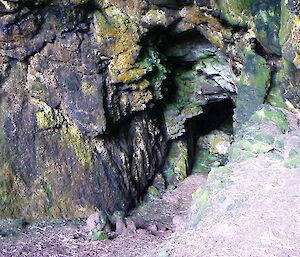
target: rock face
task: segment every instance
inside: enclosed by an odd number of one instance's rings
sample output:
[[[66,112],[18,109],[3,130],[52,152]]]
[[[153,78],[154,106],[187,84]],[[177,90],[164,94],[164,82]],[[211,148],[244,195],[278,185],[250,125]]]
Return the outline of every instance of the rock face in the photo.
[[[299,106],[298,46],[299,8],[295,1],[217,1],[134,0],[124,1],[110,0],[98,1],[78,0],[60,1],[34,1],[0,0],[0,7],[0,203],[0,217],[50,218],[86,217],[98,210],[111,214],[117,211],[127,211],[140,201],[158,172],[164,175],[167,184],[183,178],[191,172],[196,155],[203,156],[198,138],[216,122],[215,117],[222,116],[218,122],[226,118],[220,108],[213,112],[210,104],[232,101],[236,106],[234,127],[237,132],[250,118],[258,105],[268,102],[276,106],[296,110]]]

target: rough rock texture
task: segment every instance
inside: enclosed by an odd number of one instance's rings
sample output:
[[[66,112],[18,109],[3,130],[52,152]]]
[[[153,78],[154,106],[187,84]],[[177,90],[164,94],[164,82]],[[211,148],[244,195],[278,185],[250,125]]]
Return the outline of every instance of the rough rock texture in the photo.
[[[248,121],[258,105],[266,103],[296,111],[299,106],[299,74],[298,53],[299,7],[296,1],[273,1],[251,0],[220,1],[130,0],[126,1],[112,0],[27,1],[1,0],[0,5],[0,185],[0,216],[39,218],[86,217],[98,209],[111,214],[115,211],[127,211],[141,200],[157,173],[165,174],[167,185],[173,178],[184,177],[190,173],[198,151],[202,147],[196,147],[199,136],[209,132],[212,124],[226,120],[221,107],[229,109],[227,116],[232,114],[233,105],[225,104],[232,101],[236,106],[234,118],[236,132]],[[172,149],[179,142],[184,142],[184,152]],[[210,108],[216,103],[222,104],[220,109]],[[209,116],[213,119],[197,119]],[[171,150],[166,152],[168,144]]]

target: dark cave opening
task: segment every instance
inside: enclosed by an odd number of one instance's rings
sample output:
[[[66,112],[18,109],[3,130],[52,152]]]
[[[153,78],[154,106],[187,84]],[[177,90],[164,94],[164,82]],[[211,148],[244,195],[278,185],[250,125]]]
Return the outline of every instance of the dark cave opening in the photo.
[[[164,81],[161,87],[163,98],[156,102],[155,107],[163,113],[166,121],[166,112],[171,106],[175,106],[173,113],[178,113],[183,112],[187,105],[198,104],[202,109],[202,113],[185,118],[184,125],[185,133],[168,141],[167,147],[165,161],[160,170],[166,181],[168,181],[168,176],[164,172],[169,166],[168,159],[172,152],[172,144],[181,140],[187,144],[187,160],[186,165],[187,175],[191,174],[195,163],[195,159],[199,153],[199,146],[197,149],[197,143],[200,137],[207,135],[211,132],[218,129],[222,130],[226,125],[226,133],[232,135],[233,133],[233,116],[235,107],[232,93],[222,90],[221,85],[218,90],[213,86],[215,82],[214,79],[215,74],[208,74],[200,69],[195,69],[197,62],[218,56],[220,51],[197,30],[195,29],[178,33],[174,32],[176,24],[172,24],[170,28],[157,27],[149,31],[142,39],[141,44],[143,46],[139,59],[147,54],[147,49],[151,48],[157,51],[161,63],[167,68],[168,72]],[[228,159],[224,157],[219,165],[225,164]],[[158,71],[154,70],[148,74],[149,78]],[[201,83],[206,83],[203,92]],[[205,97],[198,97],[204,92]],[[185,76],[191,73],[194,77]],[[212,85],[210,88],[209,81],[211,81]]]
[[[226,130],[227,134],[233,134],[233,120],[234,110],[235,106],[232,100],[228,99],[219,102],[211,103],[205,106],[204,107],[204,113],[201,115],[188,120],[187,119],[186,126],[186,139],[189,145],[188,152],[188,168],[189,174],[191,174],[194,164],[197,153],[197,142],[199,138],[208,134],[212,131],[220,129]]]

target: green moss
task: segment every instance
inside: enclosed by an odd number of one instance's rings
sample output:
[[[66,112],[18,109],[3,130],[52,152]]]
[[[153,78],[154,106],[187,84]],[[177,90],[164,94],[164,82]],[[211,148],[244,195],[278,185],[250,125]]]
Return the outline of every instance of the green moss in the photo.
[[[177,172],[179,176],[179,180],[182,180],[187,177],[187,156],[182,156],[178,161],[176,167],[175,166],[175,171]]]
[[[103,240],[108,238],[105,232],[104,231],[100,231],[94,230],[92,231],[88,234],[88,236],[89,238],[94,241],[98,241]]]
[[[36,107],[35,117],[36,121],[37,128],[41,130],[42,130],[59,127],[61,126],[64,120],[63,116],[61,115],[59,111],[52,108],[48,105],[46,103],[35,100],[32,100],[32,101]]]
[[[163,98],[161,85],[162,85],[163,81],[167,78],[167,74],[170,72],[168,68],[163,64],[164,56],[163,56],[156,50],[156,46],[153,42],[152,46],[147,46],[142,49],[142,53],[140,56],[137,61],[138,65],[146,70],[147,74],[145,77],[149,82],[149,84],[152,88],[152,90],[156,99],[161,99]]]
[[[248,85],[254,87],[260,88],[262,89],[266,89],[268,83],[270,78],[270,68],[267,64],[265,59],[262,57],[251,51],[246,51],[244,59],[244,68],[242,72],[241,77],[240,84]]]
[[[208,175],[208,181],[213,180],[217,178],[218,179],[224,175],[226,176],[228,174],[234,172],[231,169],[226,166],[220,166],[222,167],[212,168],[212,169],[210,173]]]
[[[300,166],[300,158],[296,158],[294,159],[289,159],[284,161],[284,167],[291,169],[295,168],[299,168]]]
[[[279,37],[280,45],[284,45],[284,43],[286,42],[288,35],[289,37],[289,32],[291,25],[291,19],[289,19],[289,11],[286,5],[287,2],[285,1],[281,1],[281,25],[279,33]]]
[[[213,162],[218,161],[218,157],[210,152],[209,150],[201,150],[197,155],[195,158],[194,165],[192,171],[194,173],[209,173],[212,167],[212,163],[215,163]]]
[[[10,188],[8,186],[7,182],[3,180],[0,177],[0,205],[4,205],[11,201],[10,193]]]
[[[10,175],[12,171],[7,163],[3,163],[3,164],[0,168],[0,206],[3,205],[8,204],[12,199],[11,192],[12,194],[11,182],[10,184],[9,173]]]
[[[258,106],[264,103],[267,91],[269,85],[270,75],[270,68],[267,64],[264,58],[250,51],[246,51],[244,59],[244,67],[242,71],[240,80],[238,88],[238,93],[235,112],[237,129],[238,128],[247,121],[256,111]]]
[[[270,135],[261,133],[259,134],[255,134],[254,136],[254,140],[263,142],[267,144],[272,145],[275,141],[274,137],[273,137]]]
[[[192,196],[193,199],[191,208],[188,217],[189,222],[188,223],[191,228],[196,226],[203,218],[207,216],[214,194],[213,192],[217,190],[218,191],[231,184],[231,181],[227,179],[228,175],[233,172],[230,168],[226,166],[221,166],[223,167],[213,168],[209,174],[208,179],[206,184],[203,188],[199,188]],[[225,201],[226,197],[223,195],[221,195],[221,200]]]
[[[93,166],[92,154],[92,150],[90,145],[87,139],[84,139],[80,132],[74,125],[70,126],[68,126],[64,125],[62,131],[62,137],[61,141],[62,143],[67,145],[69,149],[71,149],[74,153],[77,158],[78,161],[83,167],[90,168]]]
[[[259,121],[270,121],[275,123],[280,131],[282,132],[280,133],[285,133],[289,131],[290,127],[289,128],[289,123],[285,115],[282,111],[274,109],[272,109],[268,107],[264,107],[255,113],[251,118],[252,120]]]
[[[195,208],[196,212],[190,220],[190,225],[191,227],[195,227],[203,218],[207,216],[207,211],[210,203],[209,198],[209,191],[207,190],[198,189],[193,195],[193,208]]]
[[[159,192],[157,188],[153,186],[150,186],[148,189],[148,196],[153,199],[159,198]]]
[[[237,142],[237,147],[241,148],[240,149],[248,151],[256,155],[257,155],[260,153],[264,153],[268,152],[273,149],[273,146],[262,142],[253,142],[244,140]]]
[[[38,99],[47,97],[48,95],[48,90],[46,86],[42,83],[38,81],[34,81],[31,86],[31,96]]]
[[[298,153],[295,149],[291,149],[289,152],[289,158],[291,158],[297,155]]]
[[[188,70],[187,72],[186,70],[181,72],[178,71],[175,78],[176,81],[178,86],[175,100],[169,105],[172,109],[176,109],[181,111],[189,102],[190,98],[192,97],[194,93],[195,87],[193,83],[195,79],[196,75],[196,72],[192,70]]]
[[[256,157],[257,155],[250,151],[240,149],[239,147],[232,147],[229,152],[229,156],[231,161],[241,162],[248,159]]]
[[[187,116],[190,114],[192,114],[192,116],[194,116],[193,114],[199,115],[199,114],[203,113],[203,109],[201,103],[194,102],[194,103],[189,104],[184,107],[182,111],[183,114]]]
[[[163,172],[166,178],[167,183],[170,184],[176,184],[180,181],[187,177],[187,160],[188,156],[186,143],[183,141],[177,140],[171,142],[170,147],[169,153],[168,153],[166,161],[166,168]]]
[[[268,94],[266,101],[266,103],[268,103],[276,107],[287,109],[287,105],[286,105],[282,96],[280,88],[278,88],[272,87]]]
[[[284,143],[282,141],[276,140],[274,144],[275,147],[281,149],[285,148],[284,147]]]

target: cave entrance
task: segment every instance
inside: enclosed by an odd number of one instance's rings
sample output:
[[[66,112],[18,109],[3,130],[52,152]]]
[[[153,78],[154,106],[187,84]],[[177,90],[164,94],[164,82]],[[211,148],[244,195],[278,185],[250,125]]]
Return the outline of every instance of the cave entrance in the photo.
[[[168,152],[162,171],[168,184],[174,184],[193,172],[209,172],[211,167],[225,164],[228,159],[227,150],[232,138],[233,111],[234,107],[233,99],[236,92],[235,79],[228,57],[209,41],[196,29],[182,32],[176,32],[176,24],[169,28],[155,28],[146,35],[142,41],[144,48],[154,50],[159,58],[160,64],[164,66],[166,78],[161,86],[162,98],[159,102],[159,108],[163,111],[169,143]],[[159,74],[159,70],[153,71]]]
[[[188,147],[187,175],[194,173],[210,173],[211,168],[225,165],[228,161],[228,149],[233,140],[233,117],[235,105],[231,99],[227,99],[221,101],[208,104],[204,107],[204,112],[203,114],[188,120],[186,123],[186,135],[185,135]]]

